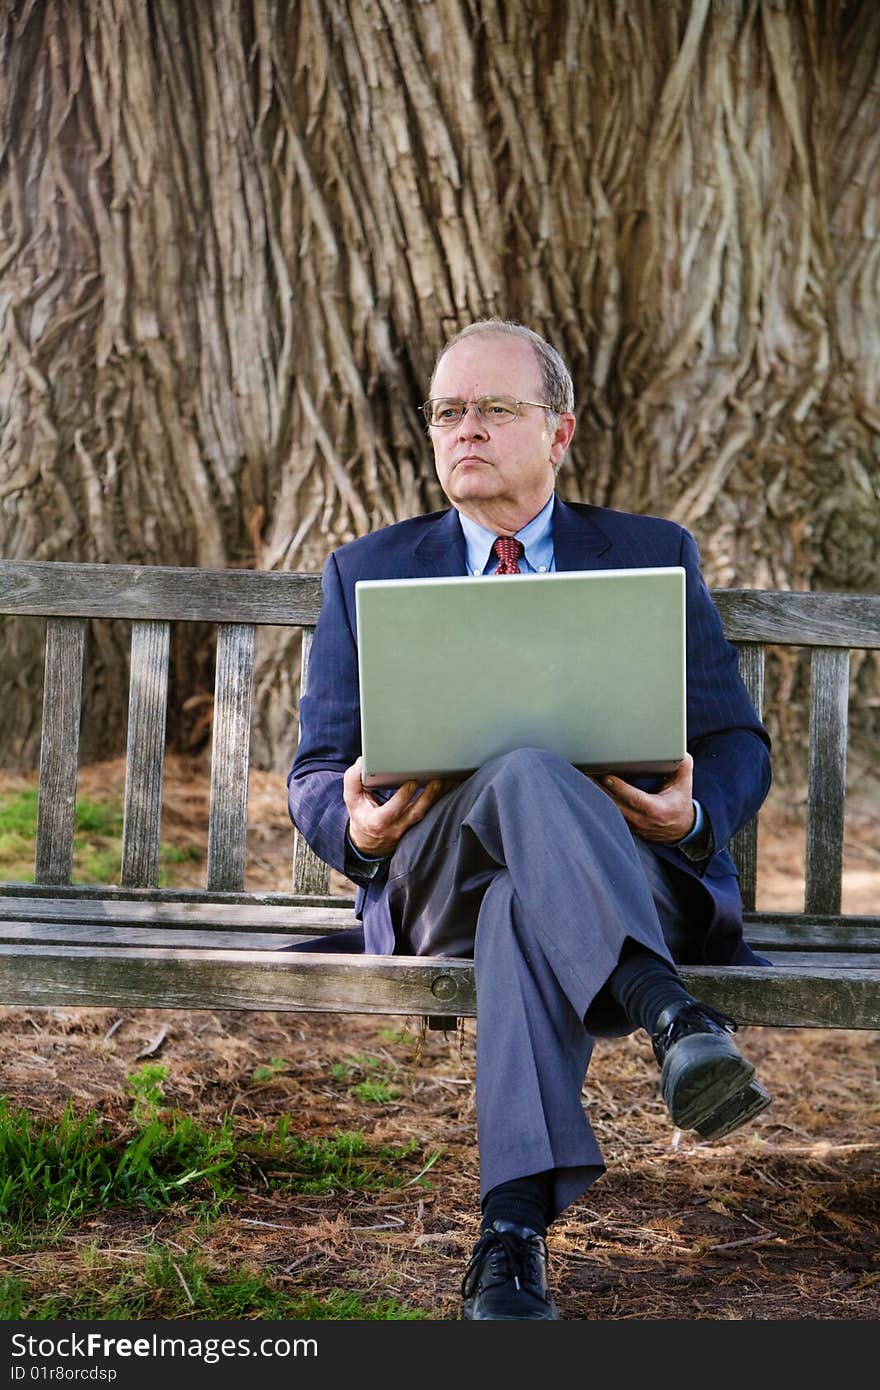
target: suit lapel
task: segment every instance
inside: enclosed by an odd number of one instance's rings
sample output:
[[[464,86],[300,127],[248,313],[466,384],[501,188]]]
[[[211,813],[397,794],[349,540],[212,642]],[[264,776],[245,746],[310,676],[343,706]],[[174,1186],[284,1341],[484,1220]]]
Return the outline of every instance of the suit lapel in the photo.
[[[557,496],[553,513],[554,551],[557,571],[566,571],[597,568],[614,568],[616,564],[626,564],[617,554],[611,540],[592,517],[571,507]],[[413,575],[460,576],[466,574],[466,550],[464,536],[456,510],[451,507],[432,524],[418,542],[413,552]]]
[[[466,550],[464,536],[457,513],[454,508],[450,508],[430,527],[417,544],[413,553],[414,575],[421,573],[432,576],[463,576],[466,572]]]
[[[616,562],[611,540],[591,517],[575,510],[557,496],[553,513],[553,534],[556,571],[566,571],[597,568],[613,568]]]

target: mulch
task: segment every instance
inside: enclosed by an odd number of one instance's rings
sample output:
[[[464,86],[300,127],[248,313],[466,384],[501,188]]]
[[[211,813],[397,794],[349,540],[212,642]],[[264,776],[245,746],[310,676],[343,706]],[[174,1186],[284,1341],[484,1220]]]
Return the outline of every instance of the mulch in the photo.
[[[243,1131],[292,1115],[296,1134],[314,1139],[357,1129],[374,1145],[418,1144],[412,1177],[438,1148],[441,1154],[422,1181],[374,1193],[283,1196],[266,1184],[247,1192],[207,1233],[180,1213],[108,1212],[74,1225],[59,1250],[14,1258],[15,1273],[58,1281],[60,1268],[73,1280],[91,1248],[122,1260],[167,1241],[173,1249],[196,1250],[222,1276],[235,1263],[263,1272],[292,1292],[358,1291],[365,1299],[393,1296],[442,1320],[459,1317],[459,1281],[478,1228],[478,1160],[474,1130],[473,1080],[475,1025],[469,1020],[457,1034],[419,1033],[415,1020],[278,1013],[0,1009],[0,1061],[10,1102],[51,1117],[68,1101],[121,1119],[129,1112],[126,1078],[149,1055],[170,1068],[165,1101],[210,1125],[231,1112]],[[775,1101],[752,1126],[713,1145],[671,1129],[658,1093],[656,1069],[645,1034],[598,1044],[583,1098],[609,1167],[604,1177],[556,1222],[549,1239],[555,1292],[565,1319],[872,1319],[880,1316],[880,1117],[876,1085],[880,1033],[742,1029],[741,1042]],[[352,1094],[352,1083],[379,1071],[397,1093],[385,1103],[369,1103]],[[253,1072],[276,1058],[283,1062],[269,1081],[255,1081]]]

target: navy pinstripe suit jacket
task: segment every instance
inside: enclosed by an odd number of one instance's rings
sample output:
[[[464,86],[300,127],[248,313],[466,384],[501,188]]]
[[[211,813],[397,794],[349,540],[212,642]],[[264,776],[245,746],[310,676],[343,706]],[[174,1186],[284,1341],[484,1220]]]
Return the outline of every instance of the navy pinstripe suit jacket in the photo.
[[[736,651],[724,637],[720,618],[700,573],[698,550],[691,534],[673,522],[581,504],[567,504],[557,497],[552,517],[556,570],[607,569],[682,565],[686,573],[687,686],[687,745],[694,759],[694,792],[711,824],[715,850],[708,862],[697,866],[676,848],[651,847],[703,885],[708,894],[704,959],[714,963],[751,963],[755,959],[742,937],[741,903],[735,869],[725,846],[734,832],[751,818],[766,795],[770,781],[769,741],[739,676]],[[323,602],[310,657],[308,691],[301,701],[299,746],[287,782],[291,818],[318,856],[344,873],[351,873],[344,854],[348,819],[342,796],[342,775],[361,752],[354,584],[361,579],[464,575],[466,568],[465,542],[457,512],[452,509],[400,522],[346,544],[331,555],[322,574]],[[364,925],[365,950],[391,954],[395,941],[386,899],[384,866],[374,878],[360,883],[356,910]],[[639,783],[650,790],[650,778]]]

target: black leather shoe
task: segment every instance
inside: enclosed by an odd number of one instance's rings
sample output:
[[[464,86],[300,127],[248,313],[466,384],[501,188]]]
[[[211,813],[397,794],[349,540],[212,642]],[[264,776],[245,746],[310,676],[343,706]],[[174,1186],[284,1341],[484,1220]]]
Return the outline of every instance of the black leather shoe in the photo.
[[[753,1118],[770,1104],[771,1097],[754,1078],[754,1066],[741,1055],[729,1035],[737,1029],[736,1021],[706,1005],[692,1000],[667,1007],[660,1015],[652,1039],[654,1054],[661,1069],[660,1090],[674,1124],[681,1129],[695,1129],[704,1139],[716,1139],[731,1132]]]
[[[504,1220],[496,1220],[490,1228],[484,1230],[475,1246],[462,1283],[465,1320],[559,1320],[559,1314],[549,1294],[547,1280],[547,1248],[544,1239],[536,1232]]]

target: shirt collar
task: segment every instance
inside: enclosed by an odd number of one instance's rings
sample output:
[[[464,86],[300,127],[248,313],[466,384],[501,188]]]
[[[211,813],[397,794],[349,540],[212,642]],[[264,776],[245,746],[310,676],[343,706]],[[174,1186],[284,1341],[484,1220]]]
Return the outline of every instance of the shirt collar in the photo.
[[[514,535],[523,544],[525,559],[530,571],[545,572],[550,570],[553,562],[553,542],[552,519],[555,493],[553,493],[539,513]],[[465,538],[468,574],[483,574],[492,559],[492,546],[497,536],[460,512],[459,519]]]

